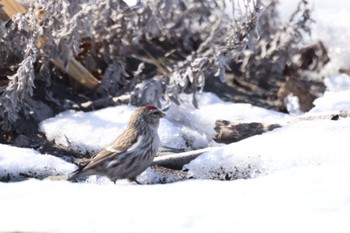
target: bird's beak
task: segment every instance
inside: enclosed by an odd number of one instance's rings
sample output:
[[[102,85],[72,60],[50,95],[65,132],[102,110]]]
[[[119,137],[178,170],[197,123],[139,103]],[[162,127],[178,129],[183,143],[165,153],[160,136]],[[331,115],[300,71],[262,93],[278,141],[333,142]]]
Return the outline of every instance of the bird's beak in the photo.
[[[166,116],[166,114],[164,112],[160,111],[159,110],[159,114],[160,118],[162,118]]]

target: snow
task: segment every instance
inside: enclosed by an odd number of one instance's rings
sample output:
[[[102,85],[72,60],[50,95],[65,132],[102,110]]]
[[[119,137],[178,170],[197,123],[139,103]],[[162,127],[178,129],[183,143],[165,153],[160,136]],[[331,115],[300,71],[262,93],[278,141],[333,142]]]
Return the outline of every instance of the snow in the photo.
[[[159,184],[163,181],[170,182],[176,181],[176,177],[163,175],[152,169],[148,170],[140,176],[140,181],[154,185],[138,185],[124,181],[119,181],[115,184],[104,178],[92,176],[86,182],[76,183],[61,181],[30,179],[20,182],[0,183],[0,205],[4,211],[0,211],[0,231],[55,232],[237,232],[350,232],[348,220],[350,213],[350,150],[347,144],[348,134],[350,130],[350,119],[305,121],[285,126],[266,133],[224,146],[212,144],[206,136],[217,118],[237,120],[289,120],[290,116],[244,104],[229,103],[219,100],[214,94],[204,93],[198,96],[199,110],[190,106],[190,97],[183,95],[184,105],[171,107],[160,124],[160,134],[167,136],[168,143],[192,134],[183,129],[193,128],[198,135],[205,135],[201,140],[216,146],[212,151],[202,155],[187,165],[188,175],[195,179],[165,184]],[[75,112],[66,112],[43,122],[41,126],[45,133],[57,142],[67,136],[70,143],[74,142],[77,147],[89,150],[86,140],[93,144],[91,148],[99,148],[104,143],[102,138],[107,135],[111,138],[123,128],[134,107],[130,106],[117,106],[89,113]],[[66,174],[74,170],[76,166],[61,159],[48,155],[42,155],[33,150],[1,145],[0,167],[15,174],[33,171],[47,175]],[[327,78],[328,91],[315,102],[328,102],[331,98],[349,90],[343,87],[349,77],[342,75]],[[337,112],[340,108],[319,104],[315,108],[317,112],[311,112],[304,115]],[[343,103],[349,103],[346,98]],[[83,140],[78,138],[87,137]]]
[[[338,0],[326,1],[328,0],[310,0],[308,5],[312,8],[311,17],[315,22],[311,25],[312,33],[310,41],[322,40],[327,48],[331,61],[326,67],[325,74],[328,75],[337,73],[339,69],[350,69],[350,63],[348,62],[350,58],[350,49],[348,45],[348,39],[350,35],[350,28],[348,23],[350,20],[350,1]],[[299,1],[293,1],[281,0],[278,8],[280,13],[282,20],[287,21],[292,13],[294,12]]]
[[[176,176],[162,174],[150,168],[139,177],[140,181],[151,185],[138,185],[121,180],[115,184],[104,178],[92,176],[86,182],[72,183],[66,181],[40,180],[47,176],[66,175],[78,168],[66,157],[60,158],[47,154],[41,154],[35,150],[0,144],[0,232],[273,232],[319,232],[350,232],[350,149],[347,143],[350,130],[350,119],[302,121],[228,145],[220,145],[210,140],[214,133],[215,120],[220,119],[243,121],[260,121],[291,120],[293,116],[245,104],[224,102],[210,92],[197,95],[199,108],[194,108],[191,103],[191,96],[180,95],[184,105],[171,107],[166,112],[167,116],[161,122],[159,130],[162,146],[186,150],[212,146],[213,150],[200,156],[186,166],[189,176],[194,179],[176,182]],[[68,111],[42,122],[40,126],[48,139],[63,146],[85,153],[93,153],[109,143],[126,127],[127,122],[135,107],[131,106],[116,106],[88,113]],[[343,39],[348,37],[349,28],[345,23],[349,16],[349,2],[337,0],[331,2],[318,0],[314,2],[315,20],[315,37],[324,38],[330,49],[333,69],[348,66],[348,46]],[[344,74],[333,74],[324,79],[328,90],[315,101],[315,108],[299,117],[314,115],[333,114],[350,109],[350,77]],[[291,1],[282,1],[281,8],[285,17],[292,7]],[[289,99],[290,108],[299,115],[296,99]],[[175,183],[159,184],[163,181]]]
[[[337,74],[340,69],[350,69],[350,48],[348,44],[350,33],[349,20],[350,22],[350,1],[338,0],[326,1],[328,0],[308,0],[308,5],[311,10],[311,17],[314,21],[311,25],[311,29],[312,33],[310,37],[309,35],[304,35],[304,39],[306,39],[307,43],[321,40],[326,47],[330,58],[330,62],[326,66],[323,72],[327,76]],[[290,17],[295,11],[300,1],[284,0],[278,1],[277,9],[282,22],[281,24],[289,21]],[[251,7],[254,1],[238,0],[240,1],[234,1],[236,10],[240,7],[244,9],[244,2],[248,2]],[[227,6],[225,12],[228,15],[232,16],[232,0],[226,0],[225,2]]]
[[[53,141],[57,144],[85,153],[87,151],[97,151],[113,140],[126,126],[127,121],[135,108],[130,106],[121,106],[117,108],[110,107],[98,111],[88,112],[86,113],[82,112],[68,111],[61,113],[55,117],[47,120],[41,124],[41,128],[45,133],[48,140]]]
[[[350,89],[350,76],[343,74],[334,76],[325,78],[324,82],[328,90],[334,92],[341,91],[345,91]]]
[[[215,144],[211,139],[214,132],[215,121],[218,119],[245,120],[256,121],[288,117],[284,114],[264,109],[247,104],[234,104],[221,101],[216,95],[209,93],[202,93],[198,95],[199,101],[199,109],[195,108],[192,103],[192,96],[181,94],[180,99],[185,103],[180,106],[172,105],[166,113],[166,118],[160,122],[159,134],[162,139],[162,146],[167,147],[186,150],[206,147]],[[122,106],[111,107],[91,112],[82,112],[68,111],[46,120],[41,123],[40,127],[50,141],[55,141],[55,143],[84,153],[98,151],[111,142],[125,127],[135,107],[122,105]]]
[[[300,109],[299,99],[298,97],[291,94],[290,94],[284,98],[284,103],[287,109],[287,110],[290,115],[299,115],[303,113]]]
[[[343,110],[350,110],[350,76],[343,74],[333,76],[325,79],[324,81],[326,86],[328,90],[319,98],[314,101],[315,107],[309,111],[310,114],[329,113],[336,113]]]
[[[34,176],[37,177],[43,177],[68,174],[72,172],[78,168],[74,165],[54,156],[40,153],[32,149],[18,148],[7,145],[0,144],[0,181],[5,181],[9,179],[14,179],[30,177]]]
[[[9,184],[0,183],[0,203],[3,210],[0,214],[1,218],[0,231],[55,232],[186,232],[328,232],[349,232],[350,228],[348,218],[350,211],[350,188],[349,184],[350,170],[348,165],[331,165],[301,167],[254,179],[223,182],[204,180],[196,180],[163,185],[148,185],[144,186],[130,185],[119,186],[111,184],[104,185],[90,184],[73,184],[65,181],[59,182],[31,180],[25,182]]]
[[[278,171],[301,166],[330,164],[335,163],[345,164],[346,162],[350,167],[350,148],[345,146],[348,140],[347,136],[350,129],[350,119],[343,119],[338,121],[322,120],[307,122],[302,122],[279,128],[265,134],[252,137],[237,143],[233,143],[224,147],[205,154],[195,160],[186,166],[190,173],[194,178],[209,179],[242,178],[253,178],[261,174],[270,174]],[[334,151],[339,148],[336,153]]]

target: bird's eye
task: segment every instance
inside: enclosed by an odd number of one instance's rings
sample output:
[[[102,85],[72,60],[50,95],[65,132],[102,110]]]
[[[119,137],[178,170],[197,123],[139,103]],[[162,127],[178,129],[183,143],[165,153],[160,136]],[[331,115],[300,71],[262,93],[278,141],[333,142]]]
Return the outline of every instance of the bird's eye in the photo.
[[[159,111],[155,111],[151,113],[155,116],[161,116],[163,114]]]

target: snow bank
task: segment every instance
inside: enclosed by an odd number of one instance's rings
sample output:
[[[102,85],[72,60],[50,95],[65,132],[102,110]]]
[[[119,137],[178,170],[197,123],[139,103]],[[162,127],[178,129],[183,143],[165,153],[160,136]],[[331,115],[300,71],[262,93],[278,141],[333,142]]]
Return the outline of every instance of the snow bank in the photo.
[[[348,220],[350,213],[350,188],[349,184],[350,170],[349,164],[335,163],[327,165],[300,167],[251,180],[238,180],[234,182],[200,181],[202,180],[181,182],[167,185],[113,185],[74,184],[67,182],[40,181],[34,180],[9,184],[0,183],[0,204],[3,211],[0,211],[0,232],[142,232],[146,233],[169,232],[241,232],[266,232],[275,233],[316,232],[321,233],[338,232],[350,232],[350,226]]]
[[[326,86],[328,90],[320,97],[314,101],[315,108],[310,110],[309,114],[332,113],[338,113],[342,110],[350,111],[350,76],[343,74],[339,74],[341,75],[336,75],[325,79],[324,81]]]
[[[36,151],[32,149],[17,148],[15,147],[0,144],[0,181],[4,181],[13,180],[31,177],[43,178],[49,176],[68,174],[75,170],[78,167],[61,159],[50,155],[45,154],[41,154]]]
[[[180,97],[184,103],[180,106],[172,105],[166,113],[166,117],[161,120],[159,130],[162,146],[167,147],[186,150],[206,147],[210,145],[215,145],[212,139],[215,132],[214,129],[216,119],[243,120],[260,120],[278,118],[282,118],[287,115],[246,104],[235,104],[221,101],[218,97],[210,93],[202,93],[197,96],[199,104],[199,109],[194,108],[192,101],[192,95],[186,95],[184,94]],[[60,114],[53,118],[43,121],[40,125],[41,129],[49,140],[64,146],[83,153],[99,150],[110,143],[125,128],[130,117],[135,108],[131,106],[118,106],[107,108],[92,112],[82,112],[68,111]]]
[[[253,178],[260,174],[269,174],[280,170],[284,170],[301,166],[327,164],[338,162],[350,164],[350,147],[347,146],[347,139],[350,128],[350,118],[337,121],[322,120],[309,122],[302,122],[298,123],[274,130],[265,134],[252,137],[239,142],[228,145],[211,152],[205,153],[189,164],[185,166],[189,171],[190,175],[195,178],[206,179],[222,179]]]
[[[324,79],[324,82],[328,90],[328,91],[335,92],[341,91],[350,90],[350,76],[345,74],[338,74]]]
[[[90,112],[83,112],[69,111],[61,113],[55,117],[45,120],[40,124],[41,130],[45,133],[48,140],[53,141],[57,144],[74,149],[83,153],[87,151],[95,151],[110,143],[126,126],[127,121],[135,107],[125,106],[119,106],[118,108],[110,107],[102,110]]]
[[[306,121],[279,128],[267,133],[249,138],[242,141],[225,146],[204,154],[185,166],[191,176],[195,178],[230,180],[240,178],[252,178],[262,174],[270,174],[276,171],[289,169],[295,167],[313,165],[328,164],[334,162],[350,163],[350,149],[347,145],[348,132],[350,132],[350,119],[346,118],[338,121],[321,120],[315,121]],[[337,113],[342,110],[350,111],[350,76],[342,74],[325,79],[325,83],[328,89],[322,96],[315,100],[315,107],[304,116]]]
[[[53,141],[57,144],[64,146],[82,153],[98,151],[113,141],[126,127],[131,115],[136,108],[132,106],[121,105],[116,107],[111,107],[91,112],[84,112],[68,111],[60,114],[53,118],[47,119],[40,124],[41,129],[45,134],[48,140]],[[171,122],[162,119],[160,126],[161,130],[160,135],[162,138],[162,144],[166,146],[178,148],[186,148],[185,142],[181,135],[179,127],[174,126]]]
[[[235,120],[240,121],[265,121],[275,119],[280,119],[287,118],[288,115],[282,113],[253,106],[250,104],[226,102],[221,100],[213,93],[200,93],[197,95],[198,105],[198,109],[194,108],[191,95],[181,95],[180,98],[183,104],[180,106],[173,105],[169,110],[169,115],[170,121],[187,126],[193,129],[205,134],[208,141],[210,141],[215,132],[214,129],[216,120],[221,119],[233,121]]]

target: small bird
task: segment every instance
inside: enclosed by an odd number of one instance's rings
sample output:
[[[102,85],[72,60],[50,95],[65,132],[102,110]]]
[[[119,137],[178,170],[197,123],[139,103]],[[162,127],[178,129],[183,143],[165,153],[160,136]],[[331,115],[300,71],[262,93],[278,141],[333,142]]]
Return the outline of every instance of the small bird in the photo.
[[[160,145],[160,141],[158,133],[160,118],[162,118],[166,115],[155,106],[144,106],[139,108],[133,113],[125,130],[109,145],[103,149],[93,157],[91,159],[89,163],[72,173],[72,175],[67,179],[71,181],[78,178],[93,175],[99,175],[108,177],[111,181],[115,182],[119,179],[126,179],[139,183],[135,178],[151,165]]]

